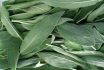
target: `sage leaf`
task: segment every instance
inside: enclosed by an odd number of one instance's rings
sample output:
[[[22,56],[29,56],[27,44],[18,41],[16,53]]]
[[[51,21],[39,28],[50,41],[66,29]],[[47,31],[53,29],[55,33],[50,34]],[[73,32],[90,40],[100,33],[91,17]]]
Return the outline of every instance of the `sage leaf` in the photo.
[[[44,61],[53,66],[56,67],[67,69],[70,69],[77,66],[77,63],[74,61],[70,59],[70,58],[63,55],[57,53],[45,52],[41,52],[37,54],[39,55],[38,56],[44,60]]]
[[[48,48],[49,47],[45,45],[48,44],[52,43],[51,42],[51,41],[52,40],[48,39],[40,46],[34,47],[36,48],[32,51],[30,51],[32,52],[28,54],[23,56],[25,58],[31,57],[32,56],[39,52],[44,50]]]
[[[92,56],[85,56],[83,57],[88,64],[94,65],[100,67],[104,67],[103,65],[104,63],[104,57]]]
[[[7,31],[2,31],[4,32],[0,32],[0,46],[1,46],[6,50],[7,54],[7,58],[9,67],[13,70],[15,70],[17,65],[17,63],[19,56],[19,48],[21,41],[21,40],[15,38],[10,35]]]
[[[36,64],[39,62],[39,58],[30,58],[30,59],[19,61],[18,64],[17,68],[22,68],[30,65],[33,64],[35,65]]]
[[[103,26],[104,24],[101,22],[95,23],[97,22],[93,23],[88,23],[96,27],[99,32],[103,34],[104,34],[104,30]]]
[[[30,7],[40,2],[38,1],[34,0],[36,1],[23,2],[23,3],[12,4],[9,8],[9,10],[17,10],[25,8]]]
[[[40,22],[35,25],[27,35],[24,40],[20,48],[21,55],[22,53],[23,55],[29,53],[34,50],[36,46],[40,46],[46,39],[53,30],[57,24],[61,17],[63,13],[64,12],[59,12],[57,13],[56,13],[52,15],[46,17]],[[31,41],[30,42],[30,43],[27,42]],[[41,36],[42,35],[44,36]]]
[[[63,69],[51,66],[52,65],[45,64],[47,65],[44,65],[38,68],[19,68],[16,70],[70,70],[68,69]]]
[[[33,6],[28,9],[27,9],[25,13],[21,13],[17,14],[11,16],[12,19],[25,19],[30,18],[36,15],[41,14],[42,14],[49,11],[51,8],[51,7],[45,4],[38,4],[40,5]]]
[[[87,55],[94,56],[99,56],[104,57],[104,54],[102,52],[96,51],[71,51],[70,53],[80,56],[89,56]]]
[[[98,3],[94,5],[82,8],[81,8],[74,18],[74,19],[76,22],[77,23],[78,23],[87,18],[91,13],[91,11],[92,13],[94,9],[95,10],[98,6],[99,8],[99,6],[101,3],[102,2]]]
[[[7,10],[4,5],[2,5],[1,14],[1,21],[5,26],[8,32],[13,36],[21,39],[22,41],[22,38],[19,33],[17,29],[15,27],[11,22],[9,18],[9,14]]]
[[[92,28],[93,27],[89,25],[85,26],[87,25],[80,25],[82,26],[69,23],[65,23],[67,24],[60,25],[58,28],[59,33],[62,37],[66,38],[64,39],[72,42],[76,42],[74,43],[79,44],[80,47],[80,45],[84,48],[82,49],[90,50],[92,48],[94,50],[96,50],[100,48],[102,46],[96,46],[96,44],[100,44],[101,43],[102,44],[103,43],[103,39],[101,35],[97,30]]]
[[[94,5],[99,2],[103,0],[63,0],[65,1],[61,0],[56,0],[58,1],[54,0],[42,0],[42,2],[47,4],[48,5],[56,7],[58,7],[66,9],[74,9],[78,8],[85,7],[89,6]]]
[[[103,14],[104,14],[103,12],[104,10],[104,4],[102,4],[99,8],[94,11],[88,16],[87,21],[90,22],[94,21],[94,19]]]
[[[75,60],[77,64],[78,62],[78,65],[84,67],[82,68],[86,68],[86,65],[83,60],[76,56],[72,54],[67,52],[61,48],[56,46],[50,45],[46,45],[49,46],[54,50],[57,52],[70,57],[71,58],[73,58],[74,62]]]

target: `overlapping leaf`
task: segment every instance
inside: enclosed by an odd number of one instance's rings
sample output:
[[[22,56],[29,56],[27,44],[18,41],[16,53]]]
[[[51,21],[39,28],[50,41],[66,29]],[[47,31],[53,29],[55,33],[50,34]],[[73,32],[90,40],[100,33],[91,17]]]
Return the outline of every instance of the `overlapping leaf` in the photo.
[[[36,47],[40,46],[46,39],[53,30],[57,24],[61,17],[63,13],[64,12],[59,12],[57,13],[56,13],[52,15],[48,16],[45,18],[40,22],[35,25],[27,35],[24,40],[21,46],[20,50],[21,54],[24,54],[22,55],[32,52],[35,48]]]
[[[7,10],[3,4],[2,6],[1,17],[1,21],[5,26],[7,30],[12,36],[22,39],[19,33],[15,27],[11,22],[9,18],[9,14]]]
[[[56,67],[68,69],[72,69],[72,68],[77,66],[77,63],[75,62],[70,58],[63,55],[57,53],[45,52],[42,52],[38,53],[39,56],[40,57],[49,64]]]
[[[61,0],[43,0],[41,1],[49,5],[54,7],[58,7],[66,9],[74,9],[82,7],[86,7],[89,6],[94,5],[99,2],[103,0],[63,0],[65,1]]]
[[[89,50],[87,49],[91,50],[91,48],[94,50],[98,49],[102,46],[98,47],[100,46],[94,46],[99,43],[103,43],[103,39],[101,35],[96,29],[92,28],[92,26],[88,25],[77,25],[70,23],[65,23],[67,24],[60,25],[58,28],[59,33],[64,39],[69,41],[70,43],[70,41],[80,45],[83,46],[84,49]],[[70,47],[70,44],[69,45]]]
[[[20,43],[21,41],[15,38],[10,35],[9,35],[7,31],[2,31],[4,32],[0,32],[0,46],[4,48],[2,49],[5,49],[7,53],[7,56],[8,66],[13,70],[17,69],[16,68],[19,56],[19,49]],[[5,55],[6,55],[6,54],[5,53]],[[5,59],[6,59],[6,58],[5,57]]]

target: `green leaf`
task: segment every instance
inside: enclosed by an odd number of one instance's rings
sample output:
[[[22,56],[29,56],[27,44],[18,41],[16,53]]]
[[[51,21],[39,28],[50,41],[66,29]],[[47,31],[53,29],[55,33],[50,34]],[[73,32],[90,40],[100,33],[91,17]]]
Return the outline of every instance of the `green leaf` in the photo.
[[[0,46],[1,46],[6,50],[7,56],[9,67],[13,70],[15,70],[17,65],[19,54],[19,49],[20,43],[21,41],[15,38],[8,34],[9,33],[5,31],[1,31],[3,32],[0,32]]]
[[[53,30],[57,24],[63,14],[63,12],[60,12],[56,13],[52,15],[46,17],[40,22],[35,25],[27,35],[24,40],[20,48],[20,51],[22,55],[27,54],[34,50],[35,48],[36,47],[41,46],[41,45],[46,39]]]
[[[44,60],[44,61],[53,66],[56,67],[67,69],[72,69],[77,66],[77,63],[76,62],[72,60],[73,59],[66,56],[56,53],[48,52],[41,52],[37,54],[39,55],[38,56]]]
[[[2,22],[5,26],[7,30],[12,36],[22,39],[19,33],[15,27],[11,22],[9,18],[9,14],[7,10],[4,5],[2,5],[1,14],[1,20]]]
[[[17,68],[24,68],[29,65],[34,64],[34,65],[38,63],[39,62],[39,58],[30,58],[30,59],[19,61],[18,64]]]
[[[87,55],[94,56],[100,56],[104,57],[104,54],[102,52],[96,51],[71,51],[70,53],[80,56],[89,56]]]
[[[93,22],[95,19],[96,18],[101,15],[104,14],[103,10],[104,12],[104,5],[103,3],[100,7],[95,10],[88,16],[87,21],[89,22]]]
[[[46,65],[36,68],[19,68],[16,70],[70,70],[68,69],[62,69],[48,65]]]
[[[39,16],[32,20],[26,20],[28,21],[24,20],[12,20],[12,22],[16,23],[20,23],[25,29],[30,30],[31,30],[34,25],[42,20],[46,15],[43,15]]]
[[[84,48],[82,49],[88,50],[92,50],[90,49],[96,50],[100,48],[100,47],[102,47],[97,44],[102,44],[104,42],[102,36],[101,35],[96,29],[89,25],[77,25],[70,23],[66,23],[64,24],[59,26],[58,29],[59,34],[66,40],[70,42],[71,40],[72,44],[75,43],[76,43],[77,46],[81,46],[80,45]],[[97,45],[99,46],[96,46]]]
[[[96,23],[88,23],[96,27],[99,32],[103,34],[104,34],[104,26],[103,28],[104,24],[103,22],[96,22],[98,23],[94,22]]]
[[[17,10],[30,7],[34,5],[39,3],[39,1],[35,0],[36,1],[32,1],[20,3],[10,5],[9,10]]]
[[[51,7],[49,5],[43,4],[38,4],[40,5],[36,5],[31,7],[26,10],[27,13],[34,14],[41,14],[49,11],[50,9],[51,11]]]
[[[32,52],[28,54],[23,56],[25,58],[26,58],[30,57],[43,50],[48,48],[49,47],[45,45],[48,44],[52,43],[51,42],[50,38],[49,40],[48,38],[42,45],[38,46],[37,45],[33,51],[30,51]]]
[[[104,67],[104,57],[94,56],[84,56],[83,58],[86,62],[86,63],[100,67]]]
[[[61,18],[58,24],[59,25],[63,24],[64,23],[69,21],[72,22],[75,20],[68,18]]]
[[[64,43],[68,50],[72,51],[73,50],[79,51],[83,49],[83,47],[79,44],[75,42],[73,42],[69,40],[65,40]]]
[[[27,9],[26,8],[26,13],[22,13],[16,14],[11,16],[12,19],[25,19],[30,18],[36,15],[41,14],[48,12],[51,8],[51,7],[45,4],[38,4],[40,5],[36,5],[31,7]]]
[[[15,3],[27,2],[30,1],[30,0],[14,0]],[[34,0],[31,0],[32,1]]]
[[[88,16],[88,14],[89,16],[91,12],[101,4],[101,3],[102,2],[98,3],[95,5],[90,6],[82,8],[81,8],[74,18],[74,19],[76,22],[77,23],[78,23],[87,18]]]
[[[25,19],[30,18],[35,15],[28,13],[20,13],[18,14],[17,14],[10,16],[10,18],[18,20],[22,20]]]
[[[99,16],[95,19],[95,22],[103,22],[104,20],[104,14]]]
[[[71,58],[77,63],[79,63],[76,65],[82,66],[80,67],[86,68],[86,65],[83,60],[76,56],[72,54],[67,52],[61,48],[53,45],[46,45],[50,47],[57,52],[67,56]]]
[[[99,2],[103,0],[63,0],[65,1],[61,0],[40,0],[43,2],[48,5],[55,7],[58,7],[66,9],[74,9],[82,7],[86,7],[89,6],[94,5]]]
[[[9,68],[8,63],[8,61],[4,59],[0,59],[0,69],[8,69]]]

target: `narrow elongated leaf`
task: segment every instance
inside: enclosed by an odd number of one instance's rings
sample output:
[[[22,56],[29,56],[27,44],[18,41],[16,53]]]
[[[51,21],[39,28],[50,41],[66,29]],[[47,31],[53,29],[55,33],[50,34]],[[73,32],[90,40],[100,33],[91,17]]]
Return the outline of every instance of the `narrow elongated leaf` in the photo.
[[[12,36],[22,39],[20,35],[19,34],[19,33],[15,27],[11,22],[9,18],[9,14],[7,10],[4,5],[2,5],[1,16],[1,21],[5,26],[7,30]]]
[[[17,14],[10,16],[10,18],[18,20],[21,20],[29,18],[35,15],[28,13],[20,13],[18,14]]]
[[[89,16],[91,12],[101,4],[101,3],[102,2],[98,3],[95,5],[90,6],[82,8],[80,10],[76,15],[74,18],[74,19],[76,22],[77,23],[78,23],[87,18],[88,16],[88,14]]]
[[[25,12],[32,14],[41,14],[49,11],[51,8],[49,5],[44,4],[41,4],[33,6],[26,10],[28,11]]]
[[[94,5],[102,0],[63,0],[65,1],[61,0],[43,0],[41,1],[51,6],[58,7],[66,9],[74,9],[82,7],[86,7],[89,6]]]
[[[79,64],[77,65],[84,67],[82,68],[86,68],[86,65],[83,60],[72,54],[67,52],[61,48],[56,46],[51,45],[47,45],[49,46],[54,50],[57,52],[70,57],[71,58],[75,61],[77,61],[75,62]]]
[[[93,22],[95,18],[96,18],[101,15],[104,14],[103,10],[104,12],[104,4],[101,5],[101,6],[90,14],[87,19],[88,22]]]
[[[21,24],[25,29],[30,30],[31,30],[34,25],[42,20],[45,16],[46,15],[43,15],[36,18],[37,19],[27,21],[19,20],[13,20],[13,22],[21,23]]]
[[[36,0],[35,1],[23,2],[24,3],[12,4],[9,8],[9,10],[16,10],[25,8],[30,7],[40,2]]]
[[[15,3],[27,2],[30,1],[30,0],[14,0]],[[31,0],[32,1],[34,0]]]
[[[38,14],[42,14],[49,11],[51,8],[51,7],[45,4],[38,4],[40,5],[33,6],[28,9],[26,9],[26,13],[22,13],[16,14],[11,16],[12,19],[26,19],[34,16]]]
[[[18,64],[17,68],[22,68],[32,64],[34,64],[34,65],[38,63],[39,62],[39,58],[30,58],[30,59],[19,61]]]
[[[80,56],[89,56],[87,55],[96,56],[100,56],[104,57],[104,54],[98,51],[71,51],[70,53]]]
[[[30,57],[43,50],[49,47],[45,45],[48,44],[52,43],[51,42],[50,38],[49,40],[48,38],[42,45],[38,46],[37,45],[33,51],[30,51],[32,52],[22,57],[26,58]]]
[[[30,20],[12,20],[13,23],[17,23],[24,24],[31,25],[35,24],[44,18],[46,15],[43,15],[39,16],[34,18],[36,19]]]
[[[38,53],[38,56],[48,63],[49,64],[55,67],[63,68],[68,69],[72,69],[72,68],[77,66],[77,63],[70,58],[63,55],[57,53],[45,52],[42,52]]]
[[[104,67],[104,57],[92,56],[84,56],[83,58],[85,59],[88,64],[94,65],[100,67]]]
[[[64,12],[60,12],[56,13],[52,15],[46,17],[40,22],[35,25],[27,35],[24,40],[20,48],[21,55],[22,53],[23,55],[29,53],[35,49],[35,47],[37,47],[41,45],[46,39],[53,30],[57,24],[61,17],[63,13]]]
[[[16,70],[70,70],[68,69],[63,69],[51,66],[47,64],[46,65],[36,68],[19,68]]]
[[[99,16],[95,19],[95,22],[103,22],[104,20],[104,14]]]
[[[21,41],[13,37],[9,34],[7,33],[9,32],[4,31],[2,32],[0,32],[0,46],[1,46],[5,49],[7,53],[7,56],[9,67],[13,70],[17,69],[16,68],[19,55],[19,49],[20,43]]]

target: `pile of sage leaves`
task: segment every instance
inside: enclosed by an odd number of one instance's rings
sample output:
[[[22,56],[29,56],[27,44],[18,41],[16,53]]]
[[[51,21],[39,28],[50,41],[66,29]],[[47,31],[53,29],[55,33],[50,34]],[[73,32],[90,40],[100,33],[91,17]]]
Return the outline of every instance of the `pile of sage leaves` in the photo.
[[[104,70],[104,1],[102,0],[7,0],[2,3],[2,5],[0,9],[0,70]]]

